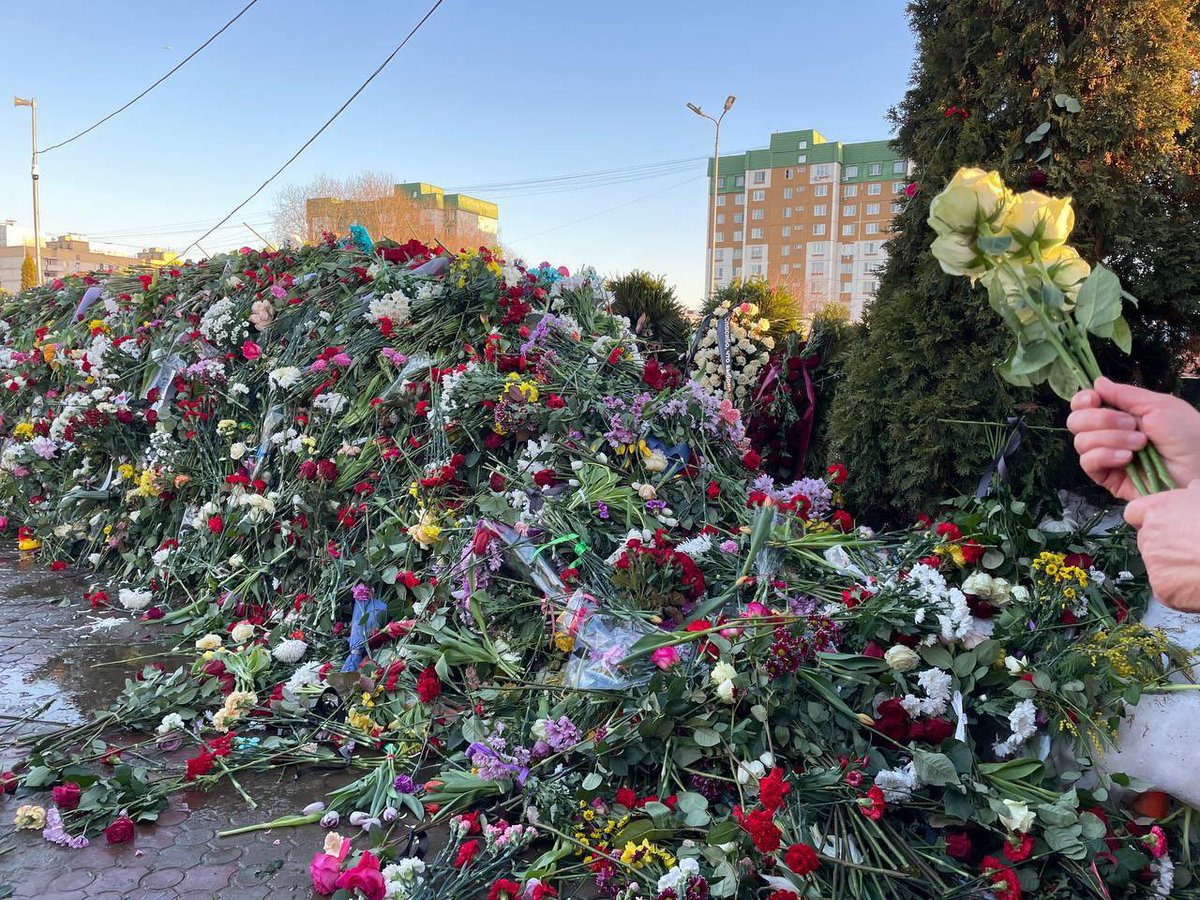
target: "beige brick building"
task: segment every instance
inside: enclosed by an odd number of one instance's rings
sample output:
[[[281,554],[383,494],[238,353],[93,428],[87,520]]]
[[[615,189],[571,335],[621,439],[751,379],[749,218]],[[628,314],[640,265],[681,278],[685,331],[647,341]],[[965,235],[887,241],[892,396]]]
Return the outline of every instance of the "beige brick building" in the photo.
[[[107,272],[141,266],[161,266],[177,260],[176,254],[157,248],[151,248],[131,255],[121,248],[110,245],[93,245],[84,235],[64,234],[57,237],[42,240],[43,282],[78,273],[89,272]],[[18,224],[12,220],[0,220],[0,289],[14,294],[20,290],[22,264],[27,253],[32,255],[34,243],[32,230]]]
[[[816,130],[773,133],[768,148],[720,157],[717,178],[715,287],[726,286],[736,279],[762,279],[785,287],[802,302],[807,315],[829,302],[841,305],[852,320],[859,320],[878,286],[878,272],[886,258],[884,243],[891,234],[891,221],[905,201],[911,164],[893,151],[886,140],[846,144],[829,141]],[[712,232],[711,185],[710,180],[709,237]],[[706,282],[714,275],[711,264]]]

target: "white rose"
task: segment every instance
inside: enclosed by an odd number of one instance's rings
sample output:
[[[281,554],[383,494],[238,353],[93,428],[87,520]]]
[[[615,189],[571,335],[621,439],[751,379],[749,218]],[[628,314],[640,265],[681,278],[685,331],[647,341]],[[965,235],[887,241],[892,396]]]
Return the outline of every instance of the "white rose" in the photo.
[[[651,451],[651,455],[643,459],[643,465],[648,472],[657,473],[665,470],[668,462],[666,456],[659,450],[656,449]]]
[[[716,684],[736,678],[737,672],[731,664],[722,660],[715,665],[711,671],[710,676],[711,681]]]
[[[647,484],[642,484],[637,490],[642,500],[647,501],[656,499],[656,490],[653,485]]]
[[[1000,815],[999,819],[1010,832],[1027,833],[1032,827],[1035,820],[1035,814],[1031,811],[1026,803],[1012,800],[1005,800],[1003,804],[1007,807],[1008,815]]]
[[[240,442],[236,442],[230,446],[230,459],[235,461],[243,458],[247,449],[244,443]]]
[[[213,632],[205,635],[196,641],[194,646],[198,650],[207,652],[215,650],[222,646],[222,638]]]
[[[1070,235],[1074,225],[1074,214],[1071,198],[1056,198],[1031,190],[1018,195],[1014,204],[1010,207],[1001,224],[1002,230],[1010,234],[1018,245],[1024,246],[1035,239],[1043,251],[1063,244]]]
[[[920,656],[910,648],[899,643],[889,648],[884,657],[886,663],[895,671],[906,672],[914,669],[920,664]]]
[[[231,639],[236,643],[243,643],[253,637],[255,629],[251,623],[243,621],[235,625],[231,632]]]
[[[721,681],[717,686],[716,691],[717,698],[725,703],[730,704],[734,703],[735,693],[735,686],[733,681],[729,680]]]
[[[941,236],[954,233],[975,234],[980,216],[987,220],[994,219],[1010,201],[1011,194],[1005,186],[998,172],[986,172],[977,168],[963,168],[958,171],[947,187],[932,200],[928,223]]]

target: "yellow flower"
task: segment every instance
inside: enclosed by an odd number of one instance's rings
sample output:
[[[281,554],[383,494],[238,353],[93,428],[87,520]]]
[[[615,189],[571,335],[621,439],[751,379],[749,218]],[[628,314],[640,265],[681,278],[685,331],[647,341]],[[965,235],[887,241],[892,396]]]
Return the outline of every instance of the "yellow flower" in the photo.
[[[1074,225],[1074,214],[1071,198],[1056,198],[1031,190],[1018,195],[1014,204],[1010,207],[1001,224],[1002,231],[1011,235],[1018,245],[1023,246],[1036,242],[1043,251],[1063,244],[1070,235]]]
[[[132,479],[136,471],[133,465],[127,463],[118,466],[117,473],[122,479],[127,480]]]
[[[106,333],[110,330],[108,325],[102,319],[94,319],[89,322],[88,329],[94,333]]]
[[[409,527],[407,531],[408,535],[424,549],[428,549],[439,540],[442,528],[437,524],[437,514],[431,510],[425,510],[417,523]]]
[[[57,349],[55,343],[49,343],[43,349],[43,357],[46,363],[52,363],[56,355]]]
[[[38,549],[42,546],[40,540],[33,538],[20,538],[18,542],[18,549],[21,551],[33,551]]]
[[[17,809],[14,821],[15,827],[19,830],[42,830],[45,826],[45,811],[43,807],[35,805],[22,805]]]
[[[998,172],[986,172],[977,168],[961,168],[944,190],[931,201],[928,223],[940,237],[957,233],[974,236],[980,219],[994,221],[1010,202],[1011,193],[1005,186]]]
[[[1073,301],[1080,288],[1091,272],[1089,264],[1083,260],[1075,249],[1065,244],[1057,247],[1050,248],[1042,252],[1042,258],[1053,281]]]
[[[967,276],[975,280],[984,274],[983,258],[976,248],[973,239],[954,233],[939,236],[932,242],[931,251],[944,272],[951,275]]]
[[[13,428],[13,437],[21,440],[25,440],[33,437],[34,433],[34,428],[31,422],[20,422]]]
[[[554,639],[557,649],[565,653],[569,653],[573,650],[575,643],[575,636],[565,632],[561,632],[556,634]]]

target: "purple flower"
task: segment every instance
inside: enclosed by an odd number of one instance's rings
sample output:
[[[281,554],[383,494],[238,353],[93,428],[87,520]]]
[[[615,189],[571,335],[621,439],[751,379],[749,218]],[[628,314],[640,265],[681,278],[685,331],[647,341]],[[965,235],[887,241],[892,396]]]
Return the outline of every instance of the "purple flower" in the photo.
[[[416,788],[414,780],[409,775],[401,774],[394,778],[393,787],[399,794],[413,794]]]
[[[609,519],[609,510],[607,505],[602,501],[596,501],[595,505],[597,513],[600,519],[605,520]]]
[[[352,594],[355,601],[364,603],[372,598],[373,592],[370,587],[362,583],[357,583],[352,590]]]
[[[558,720],[547,719],[545,726],[545,741],[554,752],[564,752],[581,742],[581,735],[578,729],[567,716],[563,715]]]

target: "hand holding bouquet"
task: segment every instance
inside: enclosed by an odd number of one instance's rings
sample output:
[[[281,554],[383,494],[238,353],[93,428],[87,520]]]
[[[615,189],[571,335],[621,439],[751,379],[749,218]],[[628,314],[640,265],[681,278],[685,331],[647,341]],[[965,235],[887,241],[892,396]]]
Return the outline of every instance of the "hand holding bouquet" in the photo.
[[[931,203],[929,225],[939,234],[930,248],[945,272],[985,283],[990,304],[1016,335],[1016,345],[1000,375],[1015,385],[1030,386],[1045,382],[1064,399],[1091,387],[1102,375],[1090,343],[1091,336],[1109,339],[1128,354],[1132,342],[1129,326],[1122,316],[1122,300],[1137,301],[1121,287],[1118,277],[1102,266],[1091,267],[1067,241],[1075,222],[1070,198],[1054,198],[1033,190],[1014,195],[996,172],[964,167]],[[1148,494],[1176,487],[1159,454],[1149,443],[1131,461],[1126,471],[1140,494]]]

